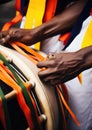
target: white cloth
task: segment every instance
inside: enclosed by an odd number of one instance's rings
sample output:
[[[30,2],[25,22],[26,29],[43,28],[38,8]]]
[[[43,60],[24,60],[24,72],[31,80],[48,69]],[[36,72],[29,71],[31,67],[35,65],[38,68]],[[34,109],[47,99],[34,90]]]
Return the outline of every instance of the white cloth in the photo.
[[[68,130],[92,130],[92,69],[89,69],[85,71],[82,73],[83,80],[83,82],[81,85],[77,77],[72,80],[68,81],[66,84],[68,90],[69,96],[69,103],[72,110],[75,114],[77,118],[81,124],[81,125],[82,126],[78,127],[71,118],[70,116],[70,118],[68,128],[69,126]],[[83,23],[83,25],[80,34],[79,33],[76,37],[65,51],[67,52],[71,52],[79,50],[81,47],[82,40],[85,33],[88,25],[90,21],[91,19],[92,21],[92,16],[89,16]],[[48,54],[50,52],[60,52],[62,49],[64,47],[62,42],[58,41],[59,34],[56,37],[45,40],[43,45],[41,48],[42,51]],[[22,22],[22,26],[23,28],[23,24]]]
[[[69,130],[92,130],[92,69],[89,69],[83,72],[82,73],[82,83],[81,85],[78,79],[79,78],[75,78],[66,83],[67,89],[68,87],[69,97],[69,103],[71,108],[76,115],[78,119],[81,124],[80,128],[79,126],[78,128],[75,123],[70,118],[69,125]],[[77,36],[66,50],[67,52],[71,52],[79,50],[81,47],[82,40],[87,28],[90,21],[91,19],[92,21],[92,16],[90,16],[84,21],[80,34],[78,35]]]
[[[92,130],[92,69],[88,69],[82,73],[82,76],[83,80],[81,85],[77,77],[72,80],[68,81],[66,84],[68,90],[69,96],[69,101],[70,107],[75,114],[77,118],[81,125],[79,128],[74,122],[70,116],[70,119],[68,125],[68,130]],[[82,40],[87,28],[90,21],[91,19],[92,21],[92,16],[89,16],[83,23],[82,28],[80,32],[76,37],[65,51],[67,52],[71,52],[79,50],[81,47]],[[61,50],[62,50],[63,47],[62,43],[58,44],[58,36],[55,37],[49,41],[49,39],[45,40],[45,43],[43,49],[42,47],[42,51],[45,51],[46,53],[51,52],[57,52]],[[57,44],[56,42],[57,40]]]
[[[47,40],[42,41],[41,46],[41,50],[40,48],[41,51],[47,53],[45,54],[49,54],[51,52],[60,52],[64,47],[63,43],[61,43],[63,42],[58,40],[60,36],[61,35],[56,35],[58,36],[55,36],[51,38],[45,39]]]

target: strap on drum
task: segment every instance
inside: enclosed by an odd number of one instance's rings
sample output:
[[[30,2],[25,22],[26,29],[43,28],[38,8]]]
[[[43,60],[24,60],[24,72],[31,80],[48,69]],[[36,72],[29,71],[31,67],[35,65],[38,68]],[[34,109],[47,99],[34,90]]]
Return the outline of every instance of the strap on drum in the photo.
[[[12,68],[16,68],[14,71],[17,73],[19,73],[18,76],[22,78],[23,81],[31,81],[31,85],[34,84],[35,84],[36,87],[33,90],[32,88],[32,92],[35,98],[31,99],[35,102],[32,104],[36,104],[36,107],[34,106],[35,111],[37,111],[37,118],[40,116],[44,123],[45,120],[45,128],[43,129],[50,130],[48,129],[52,130],[61,129],[59,128],[66,130],[66,119],[64,110],[65,108],[66,107],[68,111],[69,111],[72,116],[74,116],[75,122],[77,122],[77,125],[80,125],[75,116],[71,111],[63,97],[62,90],[61,88],[65,88],[60,85],[54,86],[54,87],[49,84],[46,84],[42,82],[39,78],[37,74],[38,74],[39,69],[37,68],[35,63],[24,56],[15,51],[2,46],[0,46],[0,52],[4,54],[8,59],[12,59],[10,61],[10,65],[14,67]],[[14,77],[11,74],[12,78]],[[25,78],[23,80],[22,76],[23,77]],[[35,124],[33,123],[33,125],[37,125]],[[15,90],[17,91],[16,87]],[[19,86],[20,88],[20,83]],[[36,51],[35,53],[37,53]],[[5,62],[4,60],[3,62]],[[7,62],[4,64],[6,64]],[[15,84],[14,82],[13,84]],[[15,93],[15,91],[13,92]],[[17,94],[13,94],[15,95]],[[53,103],[54,101],[54,105]],[[17,69],[17,72],[16,70]],[[22,110],[23,112],[23,109]],[[27,120],[27,117],[26,118]],[[29,127],[29,124],[28,125]]]
[[[80,125],[75,116],[71,110],[68,106],[64,98],[62,91],[64,91],[60,88],[63,88],[62,85],[52,86],[50,84],[46,84],[42,82],[39,78],[37,74],[39,70],[36,65],[37,62],[43,60],[45,58],[35,51],[21,43],[17,42],[16,44],[14,43],[11,44],[13,48],[17,50],[18,52],[15,51],[2,46],[0,46],[0,53],[2,53],[6,56],[4,58],[1,54],[0,57],[0,58],[8,68],[8,73],[5,68],[3,72],[4,65],[3,68],[0,70],[2,70],[2,74],[4,73],[7,80],[4,79],[3,76],[1,76],[1,80],[4,82],[14,90],[8,93],[9,96],[5,95],[6,100],[10,99],[15,96],[22,111],[23,112],[26,119],[27,124],[26,128],[28,127],[33,130],[33,129],[37,130],[39,129],[40,130],[40,126],[41,122],[40,119],[44,121],[46,119],[44,127],[41,129],[48,130],[58,130],[62,129],[67,130],[67,126],[65,114],[64,109],[66,108],[69,112],[78,126]],[[21,13],[20,8],[21,4],[19,2],[17,6],[19,10],[19,12],[17,16],[12,20],[11,21],[6,23],[3,28],[2,31],[4,31],[8,29],[13,25],[20,21],[21,21],[22,17],[23,14]],[[25,81],[31,81],[31,85],[34,83],[36,87],[30,92],[26,85]],[[5,58],[6,57],[7,57],[13,61],[9,64]],[[4,127],[6,128],[5,122],[2,118]],[[25,51],[21,50],[24,49],[25,49]],[[23,109],[26,108],[26,111]],[[64,104],[65,108],[63,106]],[[24,52],[26,51],[27,53]],[[10,80],[11,82],[8,81]],[[12,93],[14,94],[9,94]],[[16,83],[17,81],[17,85]],[[22,97],[22,101],[21,99]],[[44,113],[44,117],[43,115]]]
[[[6,48],[1,46],[0,48],[0,52],[4,53],[4,54],[8,56],[10,60],[11,58],[12,63],[16,65],[14,66],[17,66],[19,70],[21,70],[24,75],[25,75],[26,79],[26,80],[31,81],[32,79],[36,86],[34,89],[36,93],[37,97],[38,101],[39,99],[40,108],[39,106],[40,112],[38,115],[40,115],[40,117],[47,117],[47,120],[45,125],[45,129],[47,130],[52,129],[50,130],[58,129],[59,123],[58,118],[59,120],[59,111],[56,97],[55,93],[55,89],[49,85],[48,86],[42,83],[37,75],[37,73],[38,69],[37,69],[36,65],[35,65],[23,56],[18,53],[14,51],[9,50]],[[42,116],[43,113],[46,116]],[[23,59],[23,61],[19,60],[22,59]],[[54,105],[53,103],[54,101]]]

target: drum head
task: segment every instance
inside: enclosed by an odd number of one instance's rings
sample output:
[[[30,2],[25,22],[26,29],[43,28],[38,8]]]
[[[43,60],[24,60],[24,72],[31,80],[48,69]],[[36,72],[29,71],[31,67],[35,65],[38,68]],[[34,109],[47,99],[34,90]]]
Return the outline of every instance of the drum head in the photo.
[[[54,86],[52,86],[49,84],[47,84],[42,81],[41,80],[38,76],[38,72],[39,70],[35,64],[31,61],[22,55],[15,51],[11,49],[1,46],[0,47],[0,52],[5,53],[10,60],[12,61],[13,65],[15,65],[21,73],[26,79],[27,80],[31,82],[35,83],[34,94],[34,96],[37,102],[37,104],[39,108],[39,115],[40,115],[44,114],[46,117],[46,121],[42,124],[44,124],[43,126],[43,130],[58,130],[62,128],[61,120],[62,120],[61,114],[60,111],[59,102],[57,96],[57,94],[55,90]],[[22,119],[22,115],[20,113],[20,120]],[[15,104],[12,98],[11,102]],[[19,121],[16,118],[15,122]],[[12,108],[12,104],[11,107],[11,109],[13,109],[15,108]],[[21,130],[24,130],[20,128],[18,128]],[[17,109],[16,110],[17,112]],[[25,120],[24,121],[25,123]],[[22,124],[23,126],[23,123]]]

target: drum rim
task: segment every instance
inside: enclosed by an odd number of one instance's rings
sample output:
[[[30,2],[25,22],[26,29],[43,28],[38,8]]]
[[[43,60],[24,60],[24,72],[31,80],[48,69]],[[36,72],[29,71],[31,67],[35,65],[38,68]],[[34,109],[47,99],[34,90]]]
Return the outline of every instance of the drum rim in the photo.
[[[56,130],[57,129],[56,126],[57,125],[59,124],[59,122],[57,121],[57,124],[56,124],[56,119],[55,121],[56,116],[54,119],[54,117],[55,115],[51,109],[51,106],[52,108],[50,101],[49,103],[48,95],[47,97],[44,87],[43,89],[43,85],[41,81],[40,81],[38,76],[34,74],[39,81],[40,86],[41,84],[41,89],[42,89],[46,99],[45,99],[47,103],[49,106],[49,110],[51,114],[52,122],[52,126],[50,121],[49,125],[50,124],[51,125],[51,129],[50,130],[53,129],[51,130]],[[3,47],[1,44],[0,47],[0,51],[3,52],[8,53],[12,53],[10,54],[9,55],[11,59],[15,57],[16,57],[15,54],[16,53],[17,53],[16,51],[12,50],[9,48]],[[57,115],[56,113],[57,117],[57,120],[58,120],[59,119],[59,115],[58,108],[57,109]],[[46,130],[49,130],[49,127],[48,129],[49,126],[46,126]],[[20,60],[20,58],[18,57],[16,58]],[[22,55],[20,54],[18,52],[18,55]],[[45,83],[44,86],[46,87]],[[44,104],[43,109],[45,106]],[[26,64],[27,68],[28,68],[28,67]],[[23,62],[22,59],[21,61]],[[55,97],[56,99],[56,94]],[[7,53],[6,55],[8,55]],[[11,56],[11,54],[12,54],[12,55]],[[28,59],[27,58],[27,60],[28,60]],[[32,64],[33,64],[33,63],[32,62]],[[55,93],[54,92],[54,94],[55,94]],[[41,99],[40,98],[40,100],[41,100]],[[55,103],[55,102],[54,101],[54,103]],[[57,103],[56,102],[56,104],[57,104]],[[42,103],[42,105],[43,105],[43,104]],[[53,125],[54,125],[54,126],[53,127]]]

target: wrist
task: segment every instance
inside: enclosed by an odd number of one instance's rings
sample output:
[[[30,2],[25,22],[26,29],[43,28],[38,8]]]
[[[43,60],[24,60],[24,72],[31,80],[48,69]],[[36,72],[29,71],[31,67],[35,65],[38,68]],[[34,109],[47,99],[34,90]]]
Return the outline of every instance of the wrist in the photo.
[[[41,32],[39,27],[35,27],[37,28],[34,28],[30,30],[29,31],[29,35],[31,38],[31,44],[34,44],[40,41],[41,41]]]
[[[81,59],[80,62],[81,68],[84,70],[88,69],[92,67],[92,46],[88,46],[90,47],[86,47],[76,52],[78,57]]]

